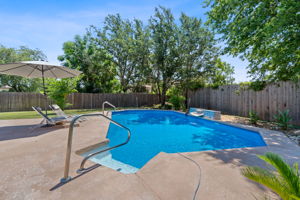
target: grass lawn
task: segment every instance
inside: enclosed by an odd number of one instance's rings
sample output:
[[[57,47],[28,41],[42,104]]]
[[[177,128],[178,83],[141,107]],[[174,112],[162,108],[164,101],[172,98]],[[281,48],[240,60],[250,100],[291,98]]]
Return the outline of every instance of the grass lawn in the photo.
[[[40,114],[39,116],[35,111],[21,111],[19,112],[4,112],[0,113],[0,120],[18,119],[28,119],[37,118],[41,118]],[[64,111],[66,114],[73,115],[83,114],[95,112],[99,112],[102,110],[100,109],[77,109],[73,110],[66,110]],[[52,111],[48,111],[49,118],[50,117],[55,117],[56,115]]]
[[[4,112],[0,113],[0,120],[21,119],[29,119],[38,118],[42,118],[41,116],[34,111],[20,111],[18,112]],[[69,115],[75,115],[91,113],[96,112],[102,112],[102,109],[73,109],[71,110],[64,110],[65,113]],[[51,119],[51,117],[55,117],[57,115],[52,111],[48,111],[48,115]],[[132,107],[127,107],[126,109],[135,109]],[[107,108],[104,110],[112,110],[112,108]],[[124,109],[126,108],[119,107],[116,109]],[[150,107],[140,107],[144,109],[148,108]]]

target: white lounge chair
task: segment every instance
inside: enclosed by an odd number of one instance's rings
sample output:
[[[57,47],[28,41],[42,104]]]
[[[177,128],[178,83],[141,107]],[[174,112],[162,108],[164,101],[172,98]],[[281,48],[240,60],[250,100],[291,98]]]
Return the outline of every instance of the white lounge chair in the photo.
[[[32,106],[33,110],[35,110],[38,114],[42,116],[45,122],[46,120],[47,124],[54,125],[62,124],[70,122],[71,121],[64,117],[56,117],[50,118],[41,111],[43,110],[39,107]]]
[[[70,121],[75,117],[79,115],[67,115],[57,104],[53,104],[48,106],[55,112],[58,117],[65,117],[63,118],[70,120]],[[80,122],[81,122],[87,119],[85,118],[81,118],[77,120]]]

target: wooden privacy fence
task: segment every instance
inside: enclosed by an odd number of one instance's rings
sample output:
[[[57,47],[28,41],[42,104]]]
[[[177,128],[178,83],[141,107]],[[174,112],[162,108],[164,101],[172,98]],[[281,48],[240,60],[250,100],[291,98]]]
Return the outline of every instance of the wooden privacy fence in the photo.
[[[68,96],[68,102],[72,104],[73,105],[69,108],[72,109],[83,109],[102,108],[102,104],[104,101],[108,101],[117,107],[130,107],[151,106],[159,103],[159,99],[158,95],[140,93],[120,94],[116,94],[94,93],[74,93]]]
[[[300,125],[300,83],[286,82],[278,82],[280,83],[271,84],[261,91],[254,91],[251,89],[246,89],[237,85],[231,85],[221,86],[217,89],[207,88],[203,88],[189,93],[190,105],[192,107],[199,107],[209,109],[218,110],[225,114],[229,114],[241,116],[248,116],[250,111],[254,111],[258,113],[259,117],[264,120],[270,121],[274,121],[274,115],[281,111],[288,109],[293,120],[293,123]]]
[[[119,94],[85,93],[73,93],[68,96],[68,103],[73,104],[67,109],[91,109],[102,108],[102,104],[104,101],[108,101],[118,107],[130,107],[151,106],[159,103],[159,99],[157,95],[139,93],[123,94]],[[31,106],[38,106],[44,109],[45,107],[45,98],[42,94],[36,93],[29,93],[7,92],[0,92],[0,112],[19,111],[28,111],[32,110]],[[48,101],[50,105],[52,102],[49,98]]]

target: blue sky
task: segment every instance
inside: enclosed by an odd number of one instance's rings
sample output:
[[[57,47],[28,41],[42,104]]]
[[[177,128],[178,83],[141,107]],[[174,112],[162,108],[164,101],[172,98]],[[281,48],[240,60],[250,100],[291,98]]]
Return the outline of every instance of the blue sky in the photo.
[[[171,9],[177,19],[182,11],[190,16],[200,17],[204,22],[206,19],[205,13],[207,10],[200,1],[192,0],[129,0],[125,1],[119,0],[110,1],[106,0],[91,0],[87,1],[79,0],[62,0],[58,1],[48,0],[0,0],[0,44],[9,47],[16,47],[23,45],[33,48],[37,48],[43,51],[48,56],[48,61],[58,63],[57,56],[62,54],[62,44],[73,39],[76,34],[83,34],[89,25],[101,26],[105,17],[109,14],[113,14],[120,13],[123,18],[137,18],[146,22],[154,12],[154,8],[160,5]],[[249,80],[246,73],[247,62],[230,56],[223,56],[222,60],[227,62],[235,67],[235,77],[237,82]]]

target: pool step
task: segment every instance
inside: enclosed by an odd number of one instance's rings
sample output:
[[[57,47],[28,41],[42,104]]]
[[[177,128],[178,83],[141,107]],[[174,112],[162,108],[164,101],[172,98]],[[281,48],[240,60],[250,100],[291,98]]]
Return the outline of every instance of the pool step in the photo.
[[[109,143],[109,139],[105,139],[105,140],[99,143],[94,144],[83,148],[75,151],[76,154],[81,155],[86,153],[87,152],[93,153],[90,151],[94,151],[92,150],[97,149],[103,147],[107,147],[108,143]]]
[[[116,160],[112,158],[112,155],[110,151],[105,151],[105,152],[97,154],[89,159],[91,161],[102,165],[113,169],[120,172],[127,174],[129,174],[137,172],[139,169],[129,165]],[[92,153],[100,151],[109,147],[109,145],[107,144],[100,147],[96,148],[95,148],[80,155],[85,156],[86,156]]]

